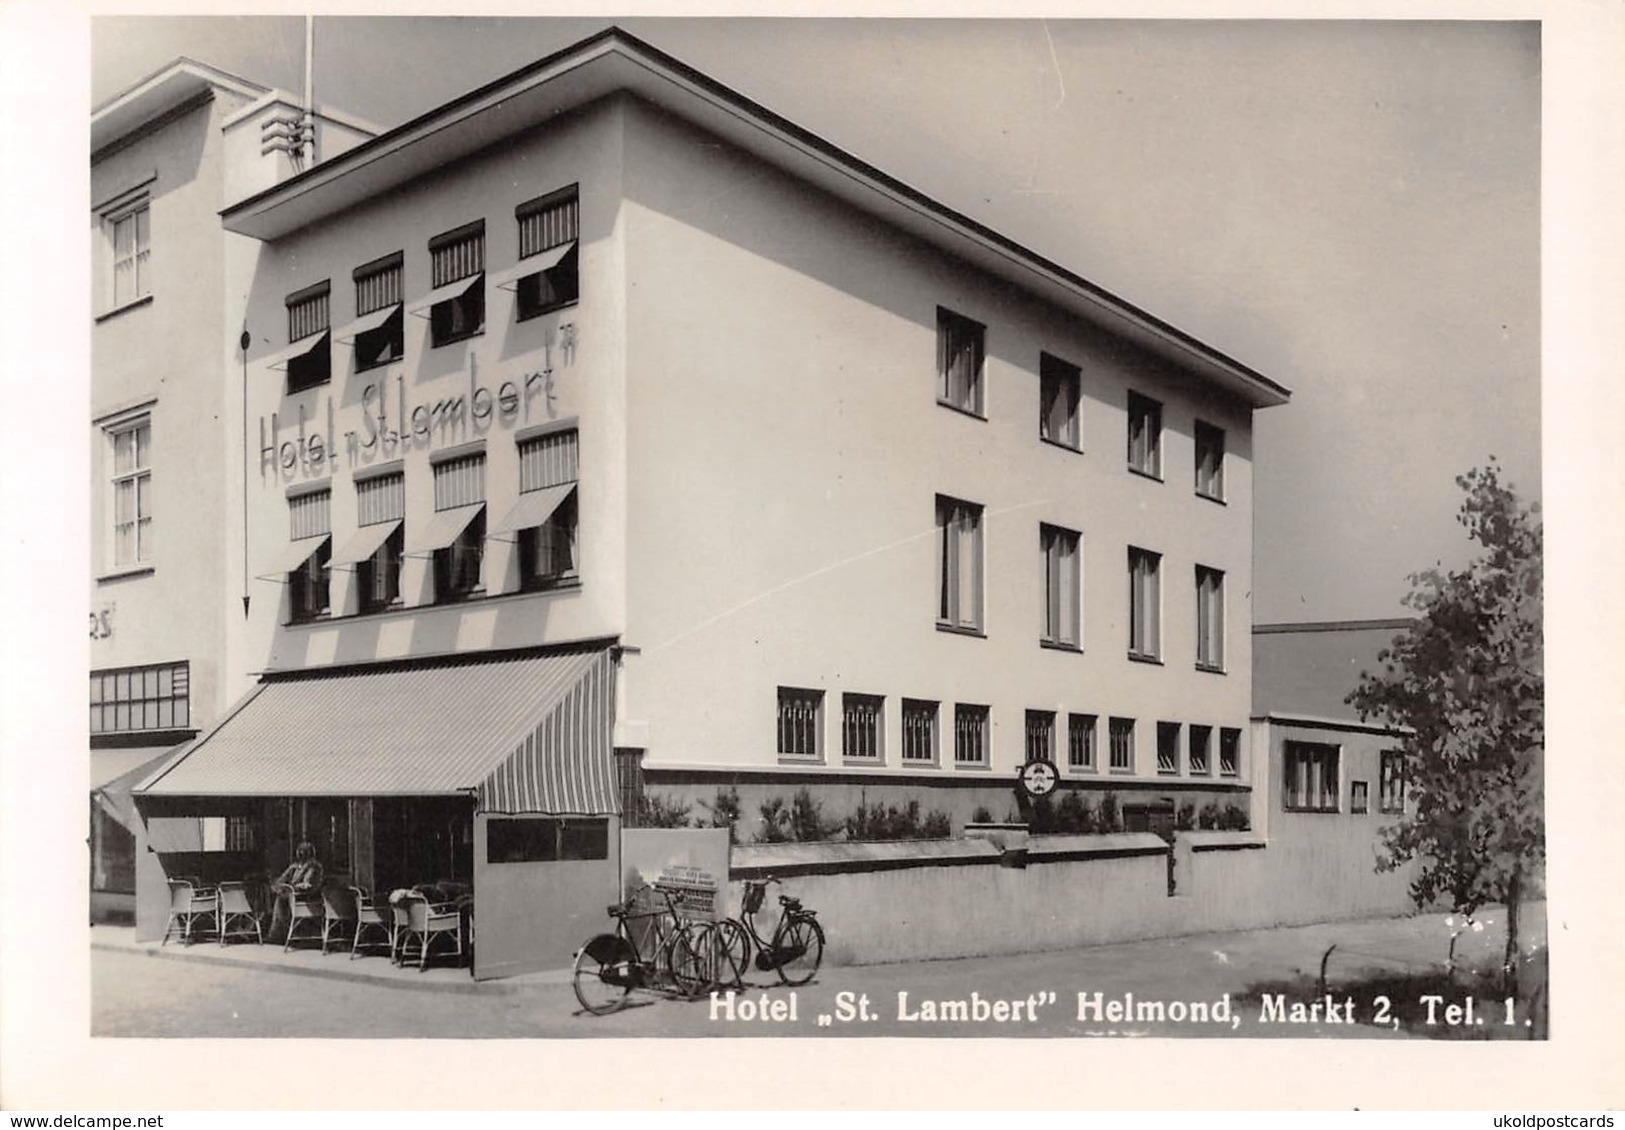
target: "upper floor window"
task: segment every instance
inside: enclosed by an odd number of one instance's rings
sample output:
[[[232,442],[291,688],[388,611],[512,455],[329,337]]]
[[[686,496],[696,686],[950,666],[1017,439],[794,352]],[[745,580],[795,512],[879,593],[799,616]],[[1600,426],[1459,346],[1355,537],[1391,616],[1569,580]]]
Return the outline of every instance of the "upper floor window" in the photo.
[[[512,533],[518,541],[521,589],[527,592],[550,587],[578,578],[578,501],[579,457],[577,429],[568,429],[521,440],[518,446],[520,465],[520,495],[516,505],[493,532]]]
[[[519,264],[514,285],[517,292],[517,316],[522,321],[576,302],[579,297],[579,203],[577,186],[570,187],[520,205],[515,212],[519,230]]]
[[[842,698],[842,753],[844,758],[863,761],[880,762],[883,757],[884,714],[884,696],[852,693],[843,693]]]
[[[1239,729],[1231,728],[1222,728],[1220,734],[1219,771],[1221,776],[1234,777],[1239,776],[1239,748],[1241,733]]]
[[[190,728],[189,701],[189,663],[181,662],[90,672],[89,729],[92,734]]]
[[[482,566],[485,535],[485,454],[481,452],[442,459],[433,466],[436,516],[433,528],[435,599],[439,602],[464,599],[482,592]]]
[[[983,377],[985,338],[985,326],[939,306],[937,314],[938,402],[978,416],[984,415]]]
[[[1128,466],[1134,471],[1156,478],[1161,478],[1161,453],[1162,405],[1157,401],[1130,391],[1128,403]]]
[[[297,562],[287,575],[290,594],[290,621],[296,623],[307,622],[328,614],[331,547],[330,528],[330,491],[325,489],[301,494],[289,499],[290,533],[294,557]]]
[[[144,413],[107,426],[106,431],[112,454],[112,523],[113,567],[132,568],[152,561],[152,528],[151,416]]]
[[[1129,654],[1132,658],[1156,660],[1160,655],[1160,554],[1134,547],[1128,547],[1128,562],[1130,597],[1129,618]]]
[[[1379,810],[1384,813],[1401,814],[1405,811],[1405,762],[1403,750],[1388,750],[1381,753],[1379,783]]]
[[[290,349],[285,355],[288,393],[294,393],[329,382],[331,373],[330,322],[330,282],[324,281],[289,296],[286,301]]]
[[[103,305],[107,310],[113,310],[149,296],[152,292],[150,257],[150,198],[144,189],[123,197],[103,210],[100,217],[106,275],[102,283]]]
[[[431,329],[431,344],[437,347],[469,337],[481,331],[485,322],[484,261],[484,224],[482,220],[434,237],[429,243],[431,262],[431,292],[426,303]]]
[[[939,628],[976,632],[982,629],[982,506],[938,495],[936,500],[938,609],[937,620]]]
[[[1157,726],[1157,765],[1159,774],[1176,775],[1180,772],[1180,724],[1172,722],[1159,722]]]
[[[1073,713],[1068,715],[1068,768],[1072,770],[1093,772],[1097,767],[1096,743],[1097,715]]]
[[[989,709],[986,705],[955,704],[955,766],[986,766],[989,762]]]
[[[1222,671],[1224,667],[1224,572],[1198,564],[1195,569],[1197,621],[1197,642],[1196,665],[1203,670]]]
[[[777,749],[780,757],[807,759],[822,757],[822,709],[824,696],[823,691],[780,686],[777,692]]]
[[[1041,523],[1040,536],[1044,578],[1044,616],[1041,638],[1043,643],[1061,647],[1078,648],[1080,639],[1079,622],[1080,616],[1079,533]]]
[[[1224,479],[1225,433],[1222,429],[1198,420],[1195,424],[1195,490],[1198,495],[1218,501],[1224,501]]]
[[[355,269],[352,276],[355,287],[356,321],[339,333],[340,340],[352,341],[355,367],[357,372],[375,368],[404,357],[403,274],[403,253],[397,252]]]
[[[1080,447],[1079,407],[1081,395],[1081,373],[1077,367],[1045,353],[1040,356],[1040,438],[1075,450]]]
[[[1283,805],[1286,810],[1335,812],[1339,810],[1340,790],[1339,768],[1340,750],[1337,745],[1288,741],[1284,745],[1284,774]]]
[[[362,613],[382,611],[399,603],[401,573],[404,554],[404,474],[397,472],[361,480],[356,483],[358,524],[357,541],[350,557],[356,562],[360,609]]]
[[[937,759],[938,725],[939,705],[938,701],[904,699],[902,703],[902,733],[903,743],[901,759],[904,763],[919,764],[934,764]]]

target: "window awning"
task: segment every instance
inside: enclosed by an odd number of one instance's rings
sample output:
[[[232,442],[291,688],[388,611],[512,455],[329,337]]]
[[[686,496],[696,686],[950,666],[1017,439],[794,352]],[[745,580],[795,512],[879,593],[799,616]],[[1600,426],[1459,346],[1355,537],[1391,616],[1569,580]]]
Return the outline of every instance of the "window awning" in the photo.
[[[461,298],[483,282],[485,275],[481,272],[437,288],[424,298],[408,307],[408,312],[419,317],[428,318],[433,307],[450,300]]]
[[[334,338],[342,344],[351,344],[360,336],[378,329],[399,313],[402,308],[402,303],[394,303],[359,317],[339,329]]]
[[[136,797],[440,796],[473,794],[480,812],[604,815],[619,812],[612,744],[615,664],[606,645],[576,645],[526,656],[463,656],[406,665],[387,664],[274,677],[259,684],[254,694],[174,761],[135,790]]]
[[[488,534],[510,533],[539,526],[546,522],[563,502],[575,491],[577,483],[571,482],[522,493],[516,503],[498,524],[488,529]]]
[[[327,348],[331,337],[330,331],[325,331],[299,340],[264,361],[267,368],[280,371],[286,370],[292,362],[312,354],[318,350]]]
[[[270,578],[278,578],[299,568],[330,539],[329,533],[314,537],[297,539],[292,541],[278,554],[272,558],[268,571],[260,576]]]
[[[514,266],[492,277],[492,284],[497,288],[510,291],[517,290],[520,281],[525,278],[557,267],[576,246],[576,242],[572,240],[523,259]]]
[[[399,519],[363,526],[331,557],[329,567],[353,566],[372,557],[402,523]]]
[[[405,546],[408,553],[421,554],[448,547],[459,537],[471,522],[485,507],[482,502],[436,512],[433,519],[419,532],[414,532],[413,539]]]
[[[183,742],[177,745],[147,746],[116,749],[91,750],[91,794],[94,801],[109,817],[133,833],[138,819],[131,800],[131,790],[156,771],[163,762],[187,744]]]

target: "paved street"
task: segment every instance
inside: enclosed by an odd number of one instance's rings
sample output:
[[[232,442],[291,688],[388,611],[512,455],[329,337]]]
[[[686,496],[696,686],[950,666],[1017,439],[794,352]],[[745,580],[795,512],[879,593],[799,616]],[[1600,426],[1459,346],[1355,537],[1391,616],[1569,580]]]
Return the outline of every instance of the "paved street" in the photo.
[[[94,1036],[500,1037],[707,1036],[1071,1036],[1117,1034],[1315,1038],[1390,1038],[1411,1035],[1506,1036],[1500,1002],[1480,999],[1471,1018],[1459,1014],[1461,999],[1438,1002],[1438,1027],[1417,1033],[1375,1023],[1381,1002],[1335,996],[1329,1007],[1313,993],[1320,961],[1335,942],[1328,969],[1332,986],[1362,970],[1402,974],[1437,969],[1448,951],[1451,931],[1443,916],[1431,915],[1138,942],[1040,954],[823,969],[814,983],[793,992],[756,973],[758,987],[735,1001],[731,1021],[724,1001],[682,1002],[634,994],[632,1007],[604,1018],[580,1014],[565,973],[550,973],[476,985],[454,970],[363,981],[311,975],[311,970],[348,977],[385,966],[381,958],[355,962],[311,953],[283,968],[220,964],[212,946],[154,956],[143,949],[98,943],[92,957]],[[1462,935],[1458,959],[1484,968],[1498,961],[1500,914],[1481,932]],[[240,956],[256,962],[281,960],[279,951],[256,949]],[[792,1008],[795,1020],[755,1020],[760,1012]],[[1162,1012],[1162,1021],[1134,1017],[1145,1005]],[[1259,987],[1271,992],[1273,1016],[1265,1017]],[[1530,930],[1540,928],[1544,908],[1530,908]]]

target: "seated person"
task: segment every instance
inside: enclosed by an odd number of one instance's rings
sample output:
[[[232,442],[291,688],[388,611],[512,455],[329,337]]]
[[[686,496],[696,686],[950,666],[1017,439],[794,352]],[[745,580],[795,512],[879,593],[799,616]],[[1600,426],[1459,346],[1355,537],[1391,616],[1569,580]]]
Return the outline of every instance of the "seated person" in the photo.
[[[272,923],[269,932],[269,940],[274,944],[284,944],[292,919],[292,898],[319,895],[323,884],[324,872],[311,841],[303,841],[297,847],[294,860],[271,885],[274,901]]]

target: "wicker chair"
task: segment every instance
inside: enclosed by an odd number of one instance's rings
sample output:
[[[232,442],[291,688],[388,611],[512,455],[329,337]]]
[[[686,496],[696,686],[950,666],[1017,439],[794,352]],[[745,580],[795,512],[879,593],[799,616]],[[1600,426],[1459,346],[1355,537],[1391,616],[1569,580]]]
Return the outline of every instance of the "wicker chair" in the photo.
[[[187,944],[205,935],[220,936],[219,896],[215,890],[202,887],[187,879],[170,879],[168,883],[171,898],[169,914],[164,935],[160,944],[165,944],[178,927],[181,940]],[[207,920],[208,926],[201,925]]]
[[[357,908],[352,889],[348,887],[330,887],[323,890],[322,897],[324,910],[322,936],[322,951],[325,956],[334,941],[342,942],[348,940],[353,950],[354,936],[358,925]]]
[[[461,912],[454,904],[432,904],[419,893],[413,892],[397,905],[405,909],[407,921],[404,933],[400,935],[397,947],[397,960],[403,964],[416,956],[420,972],[426,967],[429,951],[435,938],[444,936],[452,939],[454,955],[460,958],[464,953]]]
[[[288,892],[290,916],[287,935],[284,944],[284,952],[289,952],[296,940],[322,941],[325,922],[325,905],[321,894],[307,890]],[[302,923],[310,927],[302,934],[300,930]]]
[[[386,945],[393,957],[396,939],[393,917],[386,919],[367,893],[360,886],[351,886],[349,890],[353,899],[356,913],[356,925],[352,935],[351,958],[357,957],[364,946]],[[362,940],[369,930],[380,932],[384,936],[381,942],[370,942]]]
[[[263,944],[263,935],[259,917],[249,899],[244,882],[220,882],[218,889],[220,924],[218,942],[223,947],[229,939],[253,937],[258,944]]]

